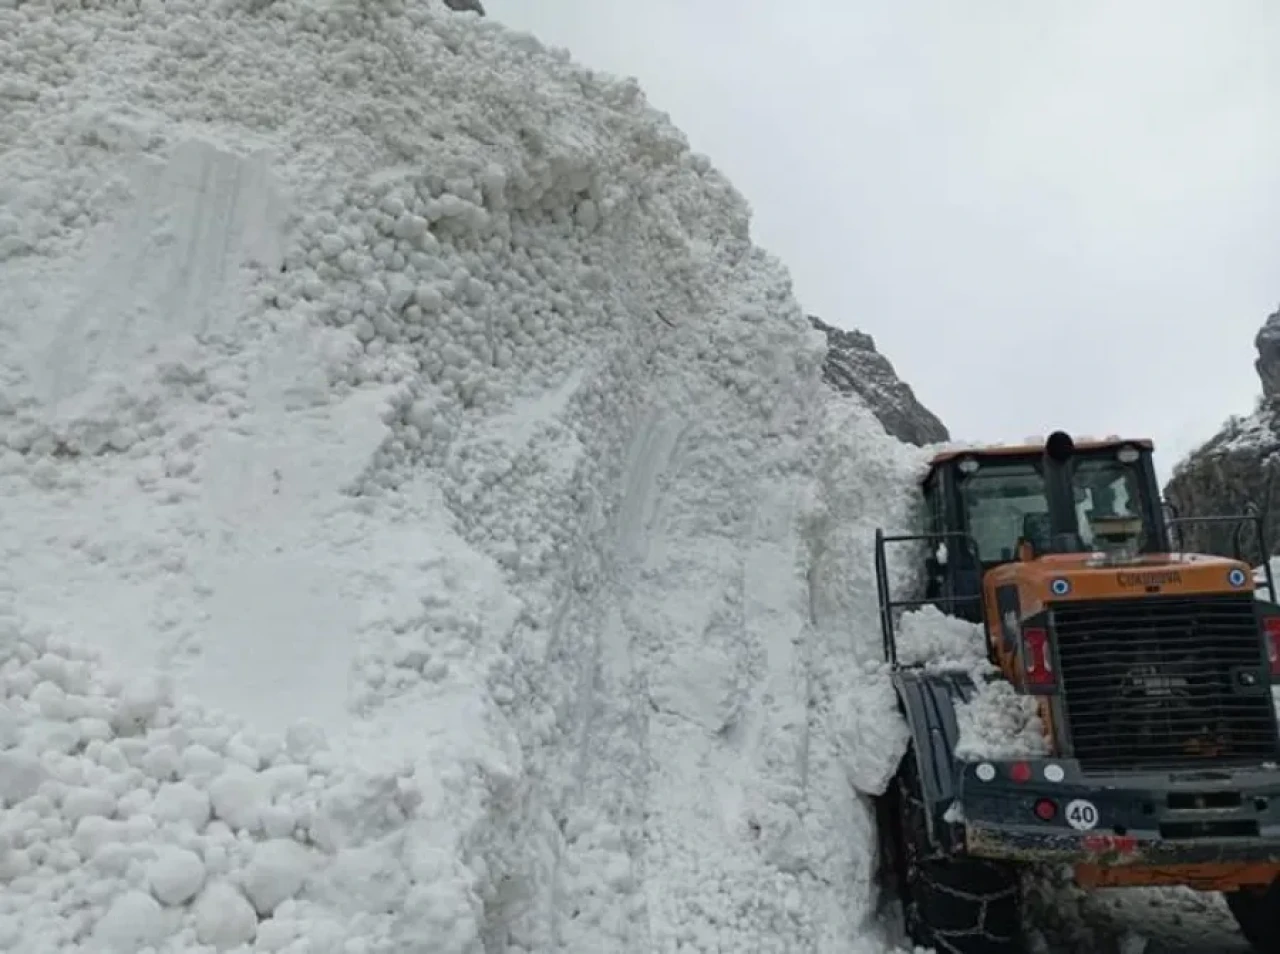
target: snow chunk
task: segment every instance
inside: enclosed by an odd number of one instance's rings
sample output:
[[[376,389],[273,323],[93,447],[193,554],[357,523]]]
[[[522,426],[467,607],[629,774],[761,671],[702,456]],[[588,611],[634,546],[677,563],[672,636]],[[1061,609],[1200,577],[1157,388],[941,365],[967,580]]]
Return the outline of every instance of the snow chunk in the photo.
[[[204,862],[195,852],[175,847],[165,847],[160,850],[157,857],[148,868],[147,876],[153,895],[162,903],[168,905],[182,904],[194,897],[204,884],[206,873]]]
[[[235,887],[223,880],[210,883],[201,893],[194,907],[196,935],[200,943],[211,945],[220,950],[226,950],[253,941],[258,929],[258,918],[252,906]]]
[[[859,680],[842,700],[837,721],[839,742],[849,783],[858,791],[872,796],[883,794],[910,742],[910,733],[905,720],[899,714],[897,692],[892,683],[883,673],[877,673],[871,678]]]
[[[130,954],[159,941],[165,934],[165,924],[160,905],[150,896],[140,891],[129,891],[116,898],[94,927],[93,939],[107,949],[122,954]]]
[[[1045,728],[1039,713],[1036,697],[1018,693],[1006,680],[997,678],[980,682],[974,696],[966,702],[959,702],[955,708],[960,734],[956,749],[957,757],[969,761],[988,759],[996,760],[1045,757],[1050,753]]]
[[[261,813],[269,795],[269,786],[259,774],[242,766],[232,766],[211,783],[209,790],[209,796],[214,816],[225,821],[234,829],[254,830],[260,823]]]
[[[197,832],[202,830],[211,817],[212,809],[210,796],[185,780],[161,785],[156,794],[150,811],[159,822],[185,823]]]
[[[284,901],[294,897],[303,886],[311,866],[306,850],[294,841],[283,839],[274,839],[258,845],[254,850],[252,859],[244,872],[243,883],[245,893],[259,914],[270,915]]]
[[[0,751],[0,805],[13,806],[35,795],[47,777],[47,773],[37,758],[25,752],[15,751]]]
[[[114,814],[116,807],[116,797],[109,791],[86,787],[72,787],[63,795],[62,813],[68,820],[73,822],[90,815],[109,817]]]
[[[979,672],[993,668],[988,664],[985,636],[982,626],[943,612],[933,605],[926,605],[902,614],[895,629],[899,660],[903,665],[920,666],[931,672],[948,671]]]

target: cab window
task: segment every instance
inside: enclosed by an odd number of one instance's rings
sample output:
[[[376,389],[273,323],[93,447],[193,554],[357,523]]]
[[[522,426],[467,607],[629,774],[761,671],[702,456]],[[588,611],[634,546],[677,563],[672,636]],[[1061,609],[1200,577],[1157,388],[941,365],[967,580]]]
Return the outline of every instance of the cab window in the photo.
[[[1044,479],[1033,464],[1022,462],[998,463],[986,462],[974,472],[962,477],[960,485],[960,497],[967,519],[968,531],[976,542],[983,563],[1005,562],[1013,559],[1019,539],[1026,537],[1047,548],[1049,510]]]
[[[928,478],[923,487],[925,506],[924,518],[925,522],[925,532],[931,534],[944,532],[945,524],[943,512],[943,500],[940,488],[940,478],[936,473]]]
[[[1111,457],[1085,457],[1076,462],[1073,477],[1078,522],[1080,537],[1087,548],[1094,548],[1095,535],[1092,523],[1093,519],[1113,517],[1136,517],[1142,521],[1142,529],[1138,544],[1138,550],[1145,550],[1151,539],[1151,529],[1148,525],[1148,507],[1142,491],[1143,485],[1137,468]]]

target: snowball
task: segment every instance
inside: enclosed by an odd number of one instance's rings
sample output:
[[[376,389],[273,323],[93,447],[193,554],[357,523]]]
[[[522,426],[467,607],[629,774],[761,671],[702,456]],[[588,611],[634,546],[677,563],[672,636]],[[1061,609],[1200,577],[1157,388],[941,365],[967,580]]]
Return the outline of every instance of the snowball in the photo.
[[[244,891],[260,915],[270,915],[280,903],[295,896],[302,887],[310,867],[308,855],[305,849],[296,842],[286,839],[276,839],[260,844],[255,848],[252,859],[243,874]]]
[[[292,922],[278,918],[270,918],[259,923],[255,940],[255,949],[268,952],[280,951],[287,947],[298,935],[298,926]]]
[[[84,817],[92,815],[110,817],[116,811],[116,799],[110,791],[85,787],[74,787],[67,790],[62,803],[63,814],[69,821],[77,821]]]
[[[85,858],[91,858],[102,848],[113,843],[132,840],[132,831],[128,826],[127,821],[113,820],[91,814],[83,818],[76,824],[72,837],[72,843],[78,853]]]
[[[187,824],[196,831],[200,831],[210,819],[212,810],[210,796],[185,780],[161,785],[155,796],[152,806],[152,813],[157,820],[163,822],[178,822]]]
[[[116,728],[127,731],[152,722],[156,717],[159,708],[166,700],[166,691],[163,679],[153,673],[132,678],[124,687],[119,695],[119,706],[116,716]]]
[[[194,907],[196,934],[199,941],[223,950],[253,941],[258,928],[258,918],[253,908],[241,893],[224,880],[210,883],[201,893]]]
[[[31,872],[34,866],[29,852],[23,849],[9,848],[0,851],[0,883],[9,882]]]
[[[185,748],[182,753],[179,771],[183,777],[192,782],[209,781],[221,773],[225,763],[221,756],[205,745],[196,743]]]
[[[149,750],[143,758],[140,766],[148,776],[158,780],[175,778],[181,770],[181,757],[177,749],[171,745],[163,744]]]
[[[258,773],[237,765],[227,769],[210,784],[209,795],[214,815],[223,820],[234,829],[253,829],[259,825],[261,811],[268,798],[269,789],[267,784]]]
[[[61,688],[52,682],[41,682],[34,688],[29,697],[45,718],[63,720],[71,718],[71,711],[66,694]]]
[[[93,936],[95,941],[106,949],[121,954],[133,954],[141,948],[158,942],[166,931],[161,906],[151,896],[139,891],[129,891],[116,898],[94,927]]]
[[[20,731],[17,716],[8,706],[0,708],[0,750],[8,749],[17,746],[20,739]]]
[[[262,808],[261,817],[263,831],[269,838],[282,838],[290,836],[298,825],[298,819],[296,813],[288,807],[279,805],[270,805]]]
[[[205,878],[205,865],[198,855],[189,850],[173,847],[163,847],[158,853],[157,857],[148,867],[147,876],[152,892],[159,901],[168,905],[182,904],[192,898],[202,888]]]
[[[34,795],[47,778],[47,772],[36,758],[28,753],[16,751],[0,751],[0,803],[6,806],[12,806]]]

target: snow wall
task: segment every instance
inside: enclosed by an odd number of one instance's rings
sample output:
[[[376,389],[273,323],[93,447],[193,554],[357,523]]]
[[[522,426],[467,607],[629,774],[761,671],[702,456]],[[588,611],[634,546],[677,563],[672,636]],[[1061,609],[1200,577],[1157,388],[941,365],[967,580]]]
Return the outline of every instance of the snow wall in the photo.
[[[505,952],[853,952],[883,949],[874,935],[874,834],[862,790],[876,790],[903,741],[879,659],[871,553],[873,528],[904,525],[920,452],[891,440],[857,400],[833,398],[820,383],[823,336],[809,328],[781,265],[750,242],[748,204],[628,82],[594,73],[495,22],[395,0],[86,3],[12,0],[0,8],[0,949],[20,954],[66,951]]]

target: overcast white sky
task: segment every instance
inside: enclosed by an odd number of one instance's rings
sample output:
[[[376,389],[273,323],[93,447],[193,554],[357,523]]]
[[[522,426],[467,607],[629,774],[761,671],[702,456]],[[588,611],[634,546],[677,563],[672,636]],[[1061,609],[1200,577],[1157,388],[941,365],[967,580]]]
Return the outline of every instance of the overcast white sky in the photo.
[[[787,262],[802,306],[834,324],[865,330],[958,439],[1012,440],[1062,427],[1079,434],[1122,433],[1154,437],[1163,472],[1232,414],[1249,412],[1261,387],[1253,370],[1253,335],[1280,300],[1280,4],[1273,0],[789,0],[484,0],[490,16],[570,51],[585,65],[637,77],[648,95],[753,203],[755,240]]]

